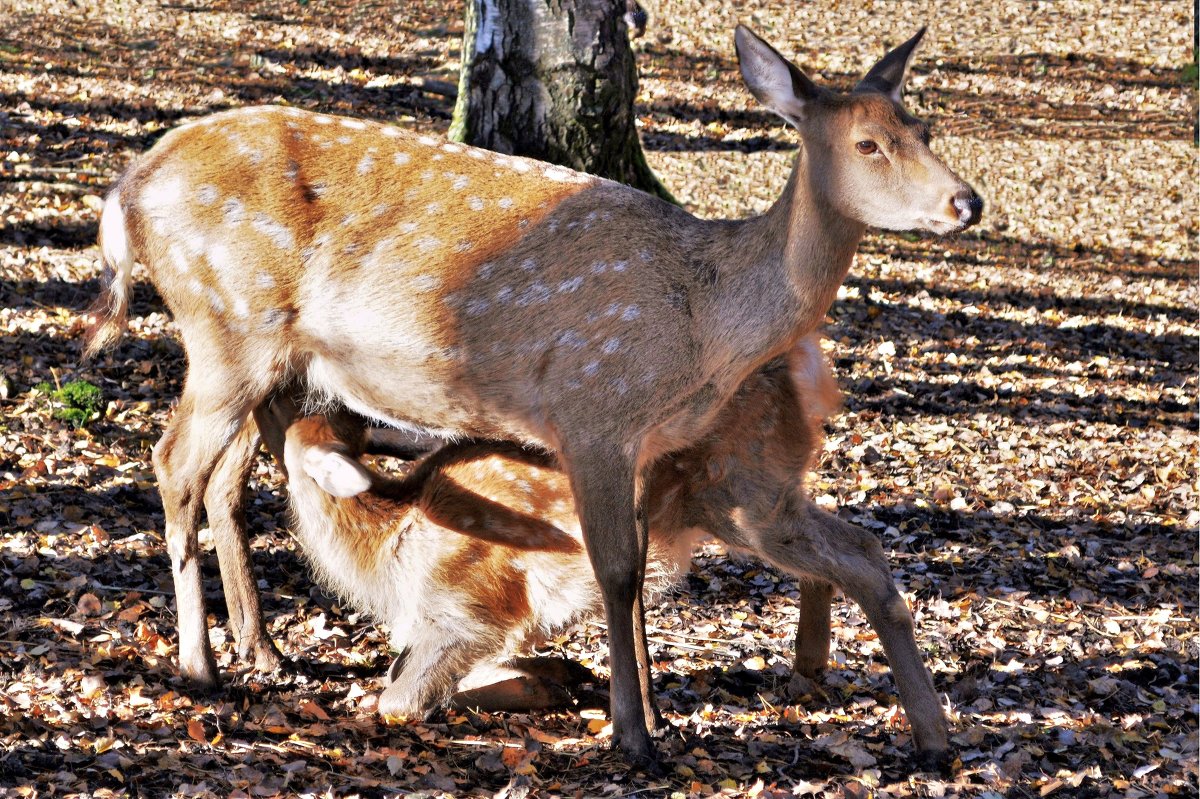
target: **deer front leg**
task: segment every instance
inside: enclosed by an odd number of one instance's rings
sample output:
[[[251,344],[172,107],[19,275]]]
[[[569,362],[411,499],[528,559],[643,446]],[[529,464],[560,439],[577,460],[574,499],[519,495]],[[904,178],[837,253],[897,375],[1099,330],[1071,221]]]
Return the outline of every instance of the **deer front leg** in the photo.
[[[802,579],[799,584],[800,597],[793,673],[788,689],[790,695],[799,696],[813,691],[815,679],[826,670],[829,658],[831,634],[831,610],[833,587],[828,581],[813,579]]]
[[[267,632],[250,553],[245,518],[245,490],[259,444],[259,436],[255,425],[248,422],[221,457],[209,480],[205,495],[205,508],[216,547],[231,631],[237,644],[239,661],[250,664],[258,671],[274,671],[286,662]]]
[[[610,708],[613,725],[613,744],[636,762],[648,764],[654,762],[654,749],[647,729],[637,651],[638,645],[635,633],[635,604],[641,592],[648,538],[635,510],[635,462],[622,451],[602,448],[576,454],[564,446],[564,461],[568,466],[585,544],[603,597],[609,642],[610,682]]]

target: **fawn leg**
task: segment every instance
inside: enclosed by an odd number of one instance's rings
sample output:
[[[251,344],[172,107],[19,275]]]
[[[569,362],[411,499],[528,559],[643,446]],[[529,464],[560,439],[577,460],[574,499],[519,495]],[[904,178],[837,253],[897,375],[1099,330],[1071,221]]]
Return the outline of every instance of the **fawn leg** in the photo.
[[[799,583],[800,596],[793,672],[787,691],[793,697],[819,692],[814,680],[825,671],[829,658],[831,634],[831,606],[834,587],[828,581],[813,579],[802,579]]]
[[[459,689],[451,699],[451,706],[460,709],[478,709],[490,711],[521,711],[551,709],[565,706],[570,703],[572,689],[580,683],[595,680],[590,671],[576,663],[561,658],[536,657],[514,659],[505,663],[480,663],[459,684]]]
[[[587,550],[603,597],[608,630],[611,679],[610,708],[613,725],[613,744],[636,762],[651,763],[654,759],[653,745],[647,730],[640,678],[635,631],[635,604],[640,596],[644,571],[647,539],[635,509],[635,462],[618,449],[599,447],[585,452],[573,453],[564,446],[564,460],[567,464]]]
[[[799,582],[800,596],[793,673],[804,680],[813,680],[825,671],[829,659],[831,632],[831,607],[834,588],[827,580],[807,579]]]
[[[649,652],[645,624],[644,600],[640,590],[635,599],[633,625],[639,675],[639,685],[642,703],[648,729],[652,733],[667,729],[671,726],[663,716],[656,701],[653,681],[652,662]]]
[[[446,631],[433,628],[428,634],[410,644],[400,655],[389,671],[389,681],[378,699],[378,711],[382,716],[423,717],[451,697],[459,674],[468,672],[480,654],[462,643],[444,635]]]
[[[272,671],[283,665],[284,660],[267,632],[249,549],[245,517],[245,489],[259,444],[259,437],[255,424],[247,423],[221,457],[209,480],[205,495],[205,508],[216,546],[231,631],[237,643],[239,661],[253,663],[253,668],[262,671]]]
[[[947,749],[948,725],[930,675],[914,638],[912,616],[895,586],[879,540],[871,533],[822,510],[806,500],[788,530],[768,542],[764,555],[793,574],[808,575],[834,582],[862,608],[881,641],[913,732],[914,743],[918,751],[931,759],[940,757]]]

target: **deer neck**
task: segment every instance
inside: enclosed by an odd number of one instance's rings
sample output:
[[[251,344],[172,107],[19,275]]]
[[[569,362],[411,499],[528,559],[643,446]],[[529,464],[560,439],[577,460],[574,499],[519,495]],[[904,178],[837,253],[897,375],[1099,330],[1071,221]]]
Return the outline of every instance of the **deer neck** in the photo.
[[[796,341],[820,325],[848,271],[866,226],[839,213],[823,198],[818,188],[819,176],[811,174],[805,150],[801,147],[784,191],[764,215],[732,224],[714,239],[711,258],[722,266],[707,319],[712,325],[714,351],[735,358],[749,358],[762,362],[789,349]]]

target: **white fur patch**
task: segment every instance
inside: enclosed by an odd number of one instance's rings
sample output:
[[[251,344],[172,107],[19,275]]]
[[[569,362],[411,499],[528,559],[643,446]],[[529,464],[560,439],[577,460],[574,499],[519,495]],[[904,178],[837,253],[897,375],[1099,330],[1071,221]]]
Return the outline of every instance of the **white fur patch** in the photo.
[[[133,258],[125,225],[125,216],[118,197],[114,194],[105,202],[100,222],[103,255],[106,262],[120,272],[124,272],[133,267]]]
[[[369,475],[361,465],[342,454],[314,446],[305,452],[303,462],[304,472],[310,477],[327,493],[335,497],[346,498],[355,496],[370,488],[371,483]]]

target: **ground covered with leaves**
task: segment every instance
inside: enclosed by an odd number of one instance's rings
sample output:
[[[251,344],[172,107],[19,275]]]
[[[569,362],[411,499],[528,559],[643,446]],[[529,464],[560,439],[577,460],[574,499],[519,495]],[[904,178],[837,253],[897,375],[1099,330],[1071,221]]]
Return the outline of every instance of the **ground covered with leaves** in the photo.
[[[213,636],[229,684],[218,693],[197,693],[174,676],[173,596],[149,451],[168,418],[185,369],[182,352],[160,300],[143,281],[135,291],[129,335],[98,363],[80,365],[81,312],[98,292],[97,214],[102,194],[121,168],[171,126],[215,109],[278,101],[445,132],[456,75],[462,10],[442,3],[262,2],[183,4],[9,0],[0,6],[0,643],[0,790],[10,796],[380,796],[393,794],[531,796],[1159,796],[1197,793],[1197,156],[1192,4],[1175,1],[950,2],[887,4],[868,14],[856,3],[701,3],[647,0],[651,33],[639,43],[641,133],[651,162],[672,192],[701,216],[742,216],[763,210],[783,184],[796,140],[739,88],[729,32],[746,20],[821,81],[847,87],[864,65],[924,23],[933,24],[910,79],[909,109],[934,124],[935,149],[987,198],[984,224],[953,240],[871,234],[828,320],[829,352],[846,396],[811,484],[819,503],[880,534],[917,620],[917,637],[951,714],[956,761],[948,774],[913,772],[909,736],[877,638],[852,603],[837,602],[831,669],[813,693],[795,700],[786,693],[797,587],[772,569],[705,547],[679,593],[650,617],[658,696],[673,729],[660,743],[662,774],[633,771],[608,747],[603,684],[567,712],[530,715],[442,713],[427,722],[385,727],[371,709],[388,654],[384,633],[315,587],[287,532],[279,476],[264,458],[251,489],[255,555],[275,639],[296,666],[287,674],[253,674],[234,660],[212,551],[205,562]],[[605,673],[603,628],[586,626],[551,647]]]

